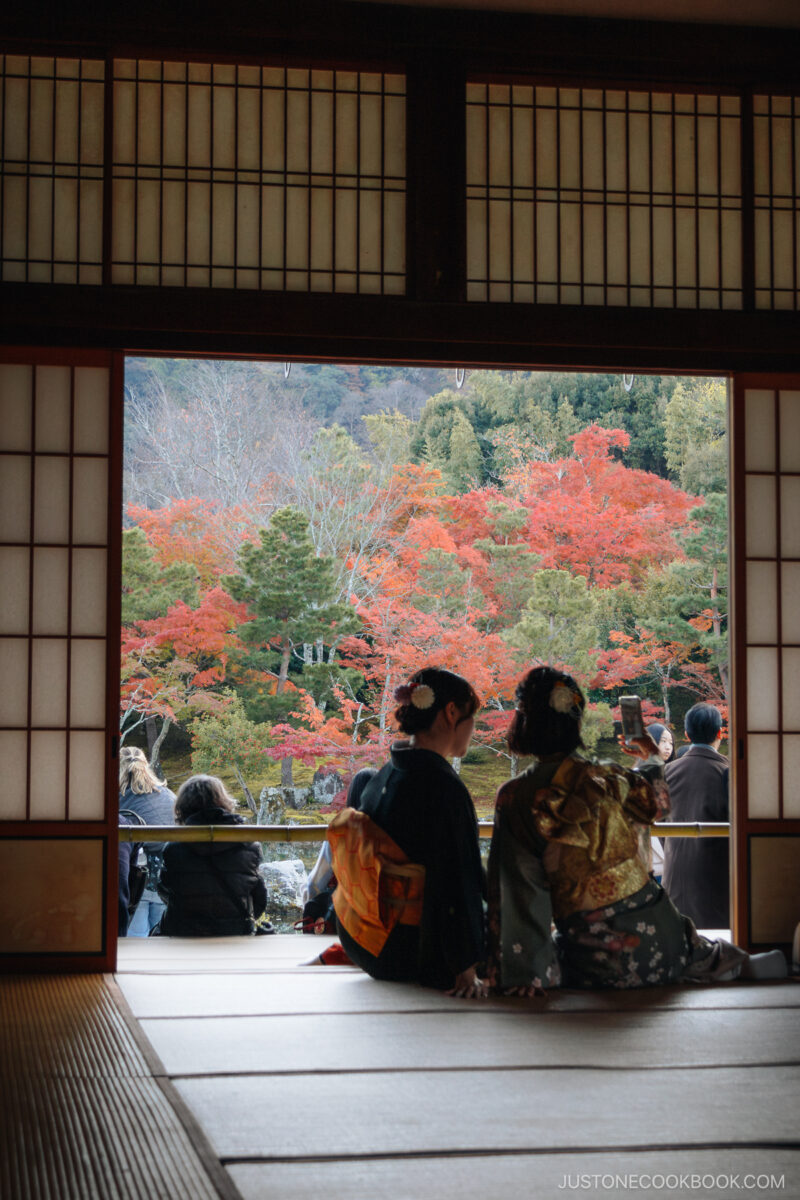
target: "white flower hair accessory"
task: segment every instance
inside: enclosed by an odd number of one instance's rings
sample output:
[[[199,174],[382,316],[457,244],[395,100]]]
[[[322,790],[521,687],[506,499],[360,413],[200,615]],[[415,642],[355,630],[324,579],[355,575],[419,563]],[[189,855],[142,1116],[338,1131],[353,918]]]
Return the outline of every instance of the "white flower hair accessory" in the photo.
[[[566,715],[579,715],[581,707],[579,694],[575,692],[564,682],[559,681],[554,685],[549,698],[549,704],[556,712]]]
[[[435,699],[435,695],[433,690],[429,685],[423,684],[412,684],[410,702],[413,707],[422,710],[427,710],[433,706]]]

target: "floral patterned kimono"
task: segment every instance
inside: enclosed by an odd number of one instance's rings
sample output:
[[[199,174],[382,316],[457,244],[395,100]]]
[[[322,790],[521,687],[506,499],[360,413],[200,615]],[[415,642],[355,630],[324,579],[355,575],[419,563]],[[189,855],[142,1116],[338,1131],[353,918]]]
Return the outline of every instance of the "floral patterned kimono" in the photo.
[[[629,988],[672,983],[685,979],[708,980],[735,976],[746,954],[735,946],[700,936],[689,919],[682,916],[650,874],[640,855],[640,830],[668,812],[668,798],[660,760],[650,759],[637,771],[588,759],[576,753],[554,761],[539,762],[503,787],[498,795],[488,869],[489,929],[489,981],[502,988],[527,987]]]

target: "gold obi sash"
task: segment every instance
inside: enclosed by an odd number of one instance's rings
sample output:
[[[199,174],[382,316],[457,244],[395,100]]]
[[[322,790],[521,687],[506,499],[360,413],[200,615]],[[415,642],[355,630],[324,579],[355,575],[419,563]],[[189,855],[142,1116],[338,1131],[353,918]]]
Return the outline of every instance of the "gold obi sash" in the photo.
[[[649,823],[657,813],[655,795],[645,777],[611,764],[601,764],[569,757],[559,767],[549,787],[539,789],[534,795],[533,816],[538,833],[548,842],[542,861],[550,884],[554,914],[561,919],[575,912],[599,909],[632,895],[646,884],[650,874],[640,859],[636,825]]]
[[[396,924],[417,926],[421,923],[425,875],[425,867],[411,862],[396,843],[365,814],[351,808],[345,808],[328,824],[327,839],[331,847],[333,868],[337,884],[334,894],[334,907],[338,918],[346,931],[357,943],[374,956],[379,955]]]

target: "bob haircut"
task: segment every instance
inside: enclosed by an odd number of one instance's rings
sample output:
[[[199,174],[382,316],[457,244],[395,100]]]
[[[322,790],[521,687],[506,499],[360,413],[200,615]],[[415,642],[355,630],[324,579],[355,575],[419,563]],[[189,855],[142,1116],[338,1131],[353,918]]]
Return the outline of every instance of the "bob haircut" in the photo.
[[[576,681],[570,676],[552,667],[537,667],[530,671],[519,683],[515,692],[516,710],[507,734],[507,744],[514,755],[539,757],[558,753],[568,754],[583,744],[580,732],[580,724],[585,705],[585,698]],[[549,702],[556,684],[564,685],[577,697],[569,712],[557,711]]]
[[[217,777],[202,774],[190,777],[179,788],[175,802],[175,819],[178,824],[183,824],[191,817],[218,808],[231,813],[235,812],[236,806],[235,801],[228,794],[222,781]]]
[[[164,781],[159,779],[151,768],[143,751],[136,747],[125,746],[120,750],[119,763],[119,788],[120,794],[124,794],[128,789],[135,794],[141,795],[156,791],[164,785]]]
[[[410,678],[409,683],[425,685],[432,690],[434,697],[432,705],[427,708],[418,708],[410,702],[400,704],[393,713],[401,731],[409,735],[429,729],[433,724],[438,714],[448,703],[453,702],[461,714],[459,724],[473,716],[480,708],[480,701],[474,689],[465,678],[449,670],[430,666],[415,672]]]

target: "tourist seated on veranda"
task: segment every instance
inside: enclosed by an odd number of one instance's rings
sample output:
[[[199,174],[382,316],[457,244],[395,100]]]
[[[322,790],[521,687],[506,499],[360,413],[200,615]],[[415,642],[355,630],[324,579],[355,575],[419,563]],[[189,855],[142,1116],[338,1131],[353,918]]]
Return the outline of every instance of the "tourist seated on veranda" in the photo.
[[[724,940],[702,937],[689,919],[681,915],[639,857],[637,826],[648,825],[667,810],[668,800],[657,743],[648,735],[636,739],[628,751],[642,760],[639,770],[591,760],[580,753],[584,696],[573,678],[549,667],[538,667],[527,674],[516,690],[516,711],[507,736],[512,754],[535,756],[533,765],[500,788],[497,796],[488,870],[488,980],[505,992],[532,995],[548,987],[633,988],[687,981],[712,981],[786,976],[786,962],[780,950],[753,956]]]
[[[322,844],[316,863],[309,874],[303,893],[303,916],[300,924],[304,933],[321,935],[335,931],[336,925],[333,897],[336,886],[336,880],[333,870],[331,845],[327,838]],[[378,772],[373,768],[365,767],[354,773],[347,790],[346,807],[356,810],[360,809],[361,797],[367,784]]]
[[[483,879],[475,809],[466,787],[447,760],[453,756],[463,756],[469,743],[479,702],[471,685],[458,674],[428,666],[395,691],[397,724],[407,738],[392,744],[390,761],[368,782],[361,799],[361,812],[346,808],[334,818],[329,828],[337,886],[334,901],[342,948],[352,962],[377,979],[413,981],[468,997],[486,995],[486,988],[476,971],[484,953]]]
[[[179,937],[218,937],[275,932],[269,922],[259,921],[266,909],[266,887],[258,868],[262,860],[261,845],[255,842],[201,842],[167,843],[159,885],[159,893],[166,904],[166,910],[157,929],[159,935]],[[244,824],[221,780],[213,776],[197,775],[186,780],[180,788],[175,801],[175,818],[178,825],[229,825]]]

